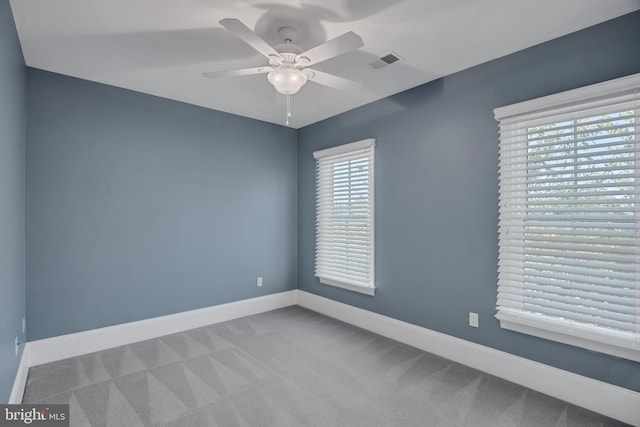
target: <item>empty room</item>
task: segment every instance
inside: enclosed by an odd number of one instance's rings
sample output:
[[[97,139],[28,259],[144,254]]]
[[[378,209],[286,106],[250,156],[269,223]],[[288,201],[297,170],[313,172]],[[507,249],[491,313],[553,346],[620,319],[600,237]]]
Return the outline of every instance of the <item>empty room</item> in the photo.
[[[159,0],[0,0],[0,426],[393,426],[640,426],[640,0],[486,0],[307,0],[301,1]]]

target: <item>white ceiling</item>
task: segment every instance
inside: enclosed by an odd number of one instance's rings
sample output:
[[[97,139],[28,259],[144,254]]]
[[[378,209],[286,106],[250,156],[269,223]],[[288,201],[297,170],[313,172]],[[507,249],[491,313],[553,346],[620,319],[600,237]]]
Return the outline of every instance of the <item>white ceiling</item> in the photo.
[[[292,97],[292,127],[299,128],[449,74],[639,9],[640,0],[308,0],[301,1],[216,0],[10,0],[26,62],[29,66],[283,125],[285,117],[284,96],[277,95],[264,74],[213,80],[202,77],[202,72],[262,66],[268,63],[265,58],[224,29],[218,22],[222,18],[238,18],[274,46],[280,41],[276,30],[285,25],[296,27],[299,33],[296,43],[305,50],[351,30],[360,35],[366,44],[363,48],[316,65],[318,69],[361,82],[361,88],[343,92],[310,82]],[[368,64],[392,51],[400,55],[404,60],[376,71]]]

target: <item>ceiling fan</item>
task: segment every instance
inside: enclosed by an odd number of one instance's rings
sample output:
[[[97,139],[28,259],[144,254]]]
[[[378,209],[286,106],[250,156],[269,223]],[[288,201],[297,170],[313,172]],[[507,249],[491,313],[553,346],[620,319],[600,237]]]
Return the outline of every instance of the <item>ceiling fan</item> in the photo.
[[[356,34],[350,31],[311,49],[304,51],[294,43],[298,32],[292,27],[283,27],[279,29],[279,34],[283,39],[283,43],[273,47],[238,19],[226,18],[218,22],[224,27],[268,59],[269,65],[261,67],[225,71],[207,72],[202,75],[208,78],[214,78],[266,74],[268,80],[278,92],[287,96],[288,106],[289,100],[288,96],[296,93],[309,81],[341,90],[346,90],[358,87],[359,83],[331,74],[314,69],[308,67],[364,46],[362,39]],[[288,107],[287,118],[291,115]]]

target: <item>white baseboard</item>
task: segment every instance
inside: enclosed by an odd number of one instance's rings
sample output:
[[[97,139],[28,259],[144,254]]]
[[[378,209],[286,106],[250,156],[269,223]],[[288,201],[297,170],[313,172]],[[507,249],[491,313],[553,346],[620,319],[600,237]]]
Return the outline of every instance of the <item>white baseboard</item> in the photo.
[[[122,324],[65,335],[29,342],[28,366],[34,366],[145,340],[200,327],[281,308],[296,304],[297,290],[293,290],[189,311]]]
[[[26,384],[30,364],[29,363],[29,356],[30,348],[27,342],[24,347],[14,382],[9,399],[8,404],[21,404]]]
[[[309,309],[409,345],[479,370],[615,419],[634,425],[640,426],[640,393],[569,372],[527,359],[421,327],[306,292],[297,290],[297,304]]]

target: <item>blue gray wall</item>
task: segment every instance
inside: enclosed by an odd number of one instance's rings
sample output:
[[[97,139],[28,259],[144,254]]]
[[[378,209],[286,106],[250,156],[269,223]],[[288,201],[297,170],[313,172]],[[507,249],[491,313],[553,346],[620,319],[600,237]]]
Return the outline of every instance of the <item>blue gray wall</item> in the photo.
[[[26,201],[27,293],[28,336],[30,341],[294,289],[296,285],[297,252],[296,241],[297,148],[295,130],[142,94],[28,68],[27,195]],[[264,287],[256,288],[256,276],[264,276]]]
[[[25,225],[24,221],[25,201],[25,151],[26,99],[25,66],[10,7],[8,0],[0,0],[0,403],[8,401],[19,361],[14,352],[14,340],[17,335],[22,343],[26,339],[22,332],[22,319],[25,314]]]
[[[303,290],[590,377],[640,391],[640,364],[501,329],[495,317],[497,269],[498,176],[497,125],[493,117],[493,108],[626,75],[640,72],[640,13],[635,13],[458,73],[301,129],[298,135],[298,287]],[[320,284],[314,276],[314,165],[312,151],[370,137],[376,138],[376,296],[370,297]],[[480,329],[467,326],[469,311],[479,312]]]

